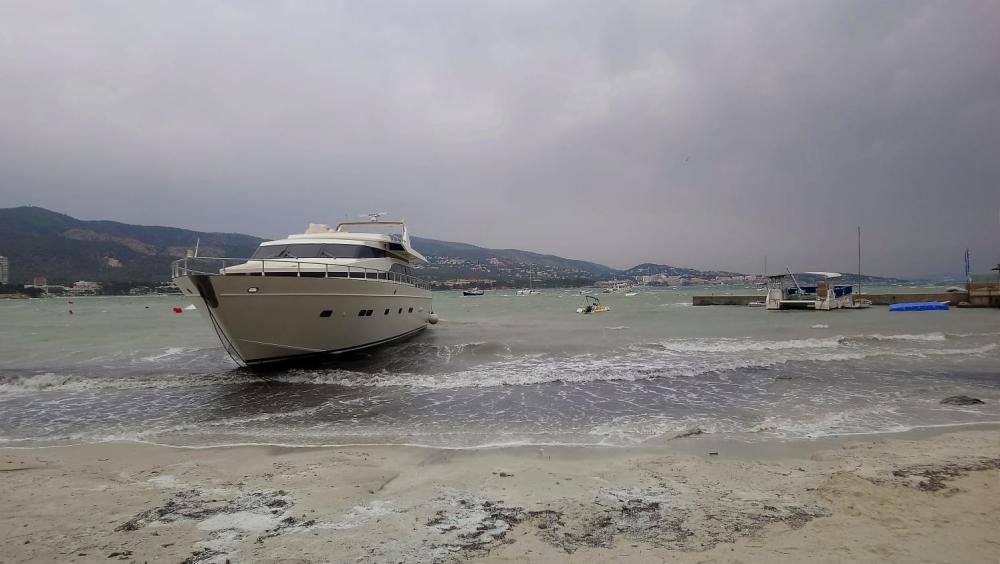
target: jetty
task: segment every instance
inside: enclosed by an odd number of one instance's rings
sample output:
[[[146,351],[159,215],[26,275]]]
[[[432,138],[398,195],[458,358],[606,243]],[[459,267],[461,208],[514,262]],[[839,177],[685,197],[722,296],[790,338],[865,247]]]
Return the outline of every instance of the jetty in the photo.
[[[968,292],[968,299],[964,302],[960,303],[958,307],[993,307],[1000,308],[1000,288],[974,288]]]
[[[975,304],[971,301],[970,292],[961,292],[900,293],[882,293],[878,294],[870,293],[855,294],[855,299],[866,299],[871,301],[872,305],[883,306],[908,302],[945,302],[956,307],[964,303],[971,307],[989,307],[989,299],[977,299]],[[699,306],[727,305],[734,306],[747,306],[752,302],[761,302],[765,297],[761,294],[741,295],[712,294],[706,295],[693,296],[692,305]],[[993,291],[992,299],[995,303],[994,307],[1000,305],[1000,291]]]

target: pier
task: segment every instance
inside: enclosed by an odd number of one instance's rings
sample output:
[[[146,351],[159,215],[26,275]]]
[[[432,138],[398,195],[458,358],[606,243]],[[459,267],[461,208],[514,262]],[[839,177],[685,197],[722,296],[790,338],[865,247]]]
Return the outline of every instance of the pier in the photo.
[[[1000,307],[1000,288],[993,289],[989,288],[980,288],[976,289],[972,289],[967,300],[967,304],[960,304],[960,307]]]
[[[910,293],[856,294],[856,298],[868,299],[875,305],[879,306],[910,302],[945,302],[957,307],[961,302],[969,303],[971,307],[988,307],[989,299],[981,305],[971,303],[969,292],[935,292],[931,293]],[[697,296],[692,297],[693,305],[698,306],[725,305],[740,306],[746,306],[751,302],[762,302],[766,298],[763,293],[749,295],[731,295],[717,294]],[[997,296],[992,300],[1000,302],[1000,292],[993,292]]]

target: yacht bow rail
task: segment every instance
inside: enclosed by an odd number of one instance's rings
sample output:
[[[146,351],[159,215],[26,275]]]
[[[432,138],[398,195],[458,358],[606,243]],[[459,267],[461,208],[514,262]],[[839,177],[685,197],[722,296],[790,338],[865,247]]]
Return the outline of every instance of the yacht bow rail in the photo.
[[[297,259],[260,259],[221,257],[189,257],[174,261],[171,265],[172,278],[194,275],[267,276],[287,276],[354,279],[363,280],[382,280],[392,283],[414,286],[422,289],[431,290],[430,284],[423,280],[406,274],[368,267]],[[228,267],[252,265],[254,268],[245,268],[232,272],[227,272]]]

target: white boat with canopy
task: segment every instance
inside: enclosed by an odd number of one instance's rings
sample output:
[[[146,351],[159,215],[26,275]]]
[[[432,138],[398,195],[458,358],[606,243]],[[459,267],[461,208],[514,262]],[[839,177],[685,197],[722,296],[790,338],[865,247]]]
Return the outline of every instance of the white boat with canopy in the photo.
[[[852,284],[835,284],[836,280],[842,277],[841,273],[817,271],[805,273],[818,279],[815,284],[800,284],[794,275],[786,267],[786,273],[766,275],[768,280],[766,299],[763,305],[769,310],[810,309],[821,311],[829,311],[837,309],[859,309],[870,306],[870,302],[864,301],[855,302]]]

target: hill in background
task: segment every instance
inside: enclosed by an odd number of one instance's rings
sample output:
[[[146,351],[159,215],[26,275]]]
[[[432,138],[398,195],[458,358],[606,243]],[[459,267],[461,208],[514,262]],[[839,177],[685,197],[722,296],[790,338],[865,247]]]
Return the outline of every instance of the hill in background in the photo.
[[[104,282],[161,282],[169,279],[171,262],[183,256],[201,238],[200,254],[220,256],[249,256],[260,242],[260,238],[239,234],[207,233],[169,227],[140,226],[110,221],[84,221],[39,207],[0,208],[0,255],[10,258],[11,282],[30,282],[34,276],[46,276],[51,283],[67,283],[79,280],[92,280]]]
[[[169,278],[171,262],[181,257],[200,240],[199,254],[203,256],[248,257],[264,239],[244,234],[202,232],[170,227],[132,225],[113,221],[86,221],[38,207],[0,208],[0,255],[10,258],[12,283],[27,283],[37,276],[45,276],[50,283],[70,283],[77,280],[145,283],[162,282]],[[599,264],[513,249],[495,250],[462,243],[414,237],[413,246],[432,262],[424,270],[423,276],[433,281],[487,278],[505,283],[527,283],[528,276],[549,281],[590,281],[614,276],[615,270]]]
[[[78,280],[89,280],[107,283],[151,284],[169,280],[171,262],[181,257],[200,240],[200,256],[249,257],[264,239],[244,234],[203,232],[169,227],[134,225],[110,221],[86,221],[38,207],[0,208],[0,255],[10,258],[12,284],[30,283],[35,276],[45,276],[51,284],[68,284]],[[591,284],[595,281],[660,275],[659,280],[669,279],[671,284],[686,281],[696,282],[740,277],[739,272],[705,271],[648,263],[622,271],[596,263],[513,249],[490,249],[464,243],[413,237],[413,246],[430,260],[430,264],[421,269],[420,276],[436,283],[458,286],[473,285],[527,286],[530,278],[537,286],[574,286]],[[874,277],[865,277],[872,282],[887,280]]]

